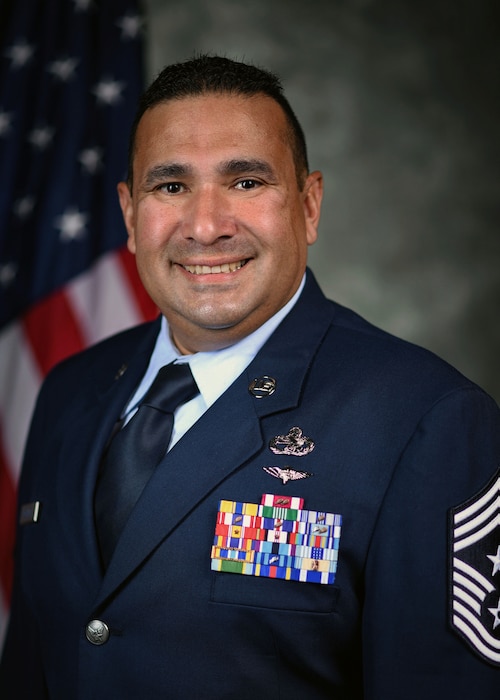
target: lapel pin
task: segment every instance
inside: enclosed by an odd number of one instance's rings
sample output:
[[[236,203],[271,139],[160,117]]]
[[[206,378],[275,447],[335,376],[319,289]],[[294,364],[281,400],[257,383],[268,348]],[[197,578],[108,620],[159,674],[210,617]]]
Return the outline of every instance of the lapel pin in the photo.
[[[313,474],[305,471],[300,471],[294,470],[288,467],[283,469],[279,467],[275,466],[269,467],[263,467],[263,470],[270,475],[281,480],[285,484],[289,481],[293,481],[308,478],[314,475]]]
[[[260,399],[261,398],[271,396],[275,392],[276,388],[276,380],[273,378],[266,375],[262,377],[253,379],[248,388],[250,393],[256,398]]]
[[[116,380],[115,381],[119,379],[123,376],[127,369],[127,365],[123,363],[116,373],[114,379]]]
[[[303,456],[308,454],[315,448],[315,443],[309,438],[303,435],[303,431],[298,427],[292,427],[289,431],[287,435],[278,435],[271,440],[269,446],[270,450],[275,454],[282,454],[292,456]]]

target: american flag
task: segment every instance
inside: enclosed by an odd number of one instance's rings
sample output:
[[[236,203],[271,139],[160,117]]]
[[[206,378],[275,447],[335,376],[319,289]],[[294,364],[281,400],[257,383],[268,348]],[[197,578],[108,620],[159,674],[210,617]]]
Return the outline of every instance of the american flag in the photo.
[[[125,249],[126,236],[116,196],[116,183],[126,175],[128,133],[142,85],[142,46],[143,24],[136,0],[18,0],[1,8],[0,83],[0,647],[5,631],[11,588],[16,489],[31,412],[43,377],[56,362],[114,332],[154,316],[156,310],[137,279],[134,260]]]

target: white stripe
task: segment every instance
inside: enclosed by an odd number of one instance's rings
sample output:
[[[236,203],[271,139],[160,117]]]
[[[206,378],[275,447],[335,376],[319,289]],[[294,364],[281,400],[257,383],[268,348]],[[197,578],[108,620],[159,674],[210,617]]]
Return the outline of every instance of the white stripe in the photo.
[[[479,541],[485,537],[491,532],[498,526],[500,526],[500,512],[484,527],[468,537],[464,538],[459,541],[454,543],[454,551],[456,552],[461,550]]]
[[[461,631],[470,641],[475,648],[479,651],[487,658],[494,662],[499,663],[500,661],[500,653],[497,653],[485,646],[483,643],[470,627],[468,626],[466,622],[455,616],[453,619],[455,627]]]
[[[81,326],[86,343],[90,345],[114,333],[139,323],[143,320],[133,290],[123,269],[117,254],[113,252],[100,258],[94,266],[84,273],[73,279],[66,287],[66,294],[72,305]]]
[[[453,567],[461,571],[471,578],[475,579],[487,592],[491,592],[496,588],[493,584],[475,569],[469,565],[458,558],[453,558]]]
[[[7,461],[11,470],[13,478],[16,484],[18,478],[27,434],[36,398],[42,379],[27,340],[19,323],[15,322],[9,325],[0,335],[0,415],[2,426],[2,432]]]
[[[474,615],[460,603],[455,600],[453,608],[457,615],[454,615],[453,620],[454,624],[463,631],[466,635],[474,644],[477,648],[481,648],[486,655],[485,648],[492,654],[494,650],[500,650],[500,640],[495,639],[486,629],[479,619]],[[468,634],[464,630],[464,622],[469,632]],[[482,644],[481,639],[489,645],[486,647]],[[500,662],[500,653],[495,656]],[[462,624],[460,618],[464,618]]]
[[[489,506],[481,511],[476,517],[454,530],[454,535],[456,539],[461,537],[468,532],[477,528],[485,521],[489,519],[497,510],[500,512],[500,496],[498,496]]]
[[[453,586],[453,597],[461,600],[473,610],[479,617],[481,613],[481,604],[476,601],[463,590],[457,586]]]
[[[486,592],[482,590],[468,579],[457,572],[453,572],[453,582],[460,585],[478,598],[479,600],[484,601],[486,596]]]
[[[454,520],[456,524],[468,518],[475,513],[483,508],[488,501],[493,498],[496,493],[500,493],[500,476],[486,493],[477,501],[472,504],[468,507],[454,515]]]
[[[454,601],[453,610],[459,615],[472,627],[473,627],[482,639],[493,649],[500,650],[500,639],[497,639],[490,634],[482,622],[481,618],[474,615],[458,601]],[[455,615],[453,619],[456,619]]]

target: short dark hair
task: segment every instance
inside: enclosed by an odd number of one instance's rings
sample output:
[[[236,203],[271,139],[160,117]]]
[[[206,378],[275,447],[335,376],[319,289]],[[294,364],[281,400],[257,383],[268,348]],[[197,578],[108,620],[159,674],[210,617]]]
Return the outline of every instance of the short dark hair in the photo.
[[[220,56],[203,54],[192,59],[167,66],[162,70],[140,99],[131,131],[129,145],[128,180],[131,187],[133,176],[133,161],[137,128],[140,121],[145,112],[156,105],[171,100],[211,93],[250,96],[262,94],[271,98],[281,107],[286,117],[298,182],[301,188],[308,170],[307,150],[304,133],[296,116],[284,94],[282,83],[276,75],[269,71],[250,64],[239,62]]]

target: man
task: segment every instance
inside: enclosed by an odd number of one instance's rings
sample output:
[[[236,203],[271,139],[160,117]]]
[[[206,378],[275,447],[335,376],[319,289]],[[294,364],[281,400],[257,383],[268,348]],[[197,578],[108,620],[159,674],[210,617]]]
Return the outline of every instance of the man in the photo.
[[[40,395],[27,446],[21,486],[15,591],[0,688],[2,697],[40,699],[268,699],[463,700],[497,698],[500,684],[499,410],[487,395],[435,356],[376,329],[351,312],[325,299],[306,265],[307,247],[316,240],[322,193],[322,174],[308,171],[303,133],[274,75],[221,57],[202,57],[164,69],[141,101],[131,140],[129,181],[117,186],[129,242],[145,286],[162,313],[158,322],[130,330],[66,361],[51,373]],[[196,381],[195,396],[177,408],[169,452],[160,461],[108,548],[101,519],[120,510],[103,497],[115,445],[139,423],[143,397],[161,366],[188,363]],[[132,460],[133,444],[117,460],[132,469],[160,430],[155,430]],[[129,479],[119,471],[110,493],[128,489]]]

